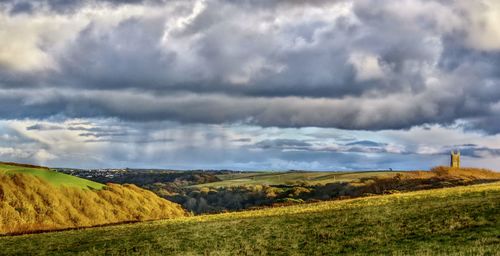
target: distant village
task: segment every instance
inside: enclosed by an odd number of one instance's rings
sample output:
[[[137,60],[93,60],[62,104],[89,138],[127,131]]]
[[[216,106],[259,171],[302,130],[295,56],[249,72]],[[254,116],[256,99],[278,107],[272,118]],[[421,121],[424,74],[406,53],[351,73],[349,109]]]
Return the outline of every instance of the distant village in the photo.
[[[166,174],[171,174],[183,172],[208,173],[219,174],[240,173],[244,171],[235,170],[205,170],[201,169],[193,170],[188,170],[184,171],[167,169],[146,169],[124,168],[110,168],[88,169],[62,168],[51,168],[55,171],[83,178],[94,180],[114,180],[118,179],[123,178],[132,174],[153,174],[157,175]]]
[[[91,178],[100,177],[113,178],[117,176],[121,176],[129,171],[128,169],[80,169],[60,168],[53,168],[55,171],[75,176],[83,178]]]

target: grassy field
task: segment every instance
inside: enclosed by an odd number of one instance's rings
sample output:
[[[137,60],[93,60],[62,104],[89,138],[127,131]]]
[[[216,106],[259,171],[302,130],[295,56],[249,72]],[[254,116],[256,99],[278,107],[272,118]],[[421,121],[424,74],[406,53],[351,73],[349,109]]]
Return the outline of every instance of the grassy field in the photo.
[[[219,175],[216,176],[223,181],[214,182],[197,185],[193,187],[226,187],[248,185],[273,185],[306,183],[310,185],[315,185],[339,182],[350,182],[364,178],[371,178],[376,177],[383,178],[395,176],[398,172],[370,171],[363,172],[262,172],[242,173]]]
[[[192,217],[183,217],[170,220],[59,232],[7,237],[0,237],[1,253],[9,255],[45,255],[49,254],[110,255],[335,255],[339,254],[378,255],[499,255],[500,245],[500,183],[439,189],[346,200],[325,202],[259,210]]]
[[[46,168],[36,167],[30,167],[7,163],[0,163],[0,174],[15,174],[17,173],[33,175],[39,177],[53,185],[58,186],[62,186],[82,188],[89,188],[100,189],[104,187],[104,185],[99,183],[77,177],[53,171]]]

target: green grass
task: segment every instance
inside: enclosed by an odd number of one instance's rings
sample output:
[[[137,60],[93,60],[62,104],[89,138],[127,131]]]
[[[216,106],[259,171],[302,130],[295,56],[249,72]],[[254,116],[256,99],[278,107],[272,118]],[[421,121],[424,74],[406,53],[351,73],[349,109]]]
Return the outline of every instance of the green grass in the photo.
[[[0,174],[12,174],[19,173],[33,175],[47,181],[51,184],[57,186],[62,186],[84,188],[89,188],[100,189],[104,187],[104,185],[99,183],[77,177],[61,173],[56,172],[45,168],[37,167],[29,167],[21,166],[13,164],[5,163],[0,163]]]
[[[9,255],[24,255],[28,254],[45,255],[49,254],[84,255],[336,255],[340,254],[375,255],[499,255],[500,247],[500,183],[487,184],[431,190],[338,201],[324,202],[269,209],[212,215],[179,218],[170,220],[59,232],[8,237],[0,237],[1,253]]]
[[[269,185],[292,184],[307,183],[311,185],[318,185],[337,182],[352,182],[363,178],[380,177],[390,177],[395,175],[399,172],[369,171],[364,172],[261,172],[243,173],[219,175],[217,177],[223,181],[214,182],[196,185],[192,187],[226,187],[248,185]]]

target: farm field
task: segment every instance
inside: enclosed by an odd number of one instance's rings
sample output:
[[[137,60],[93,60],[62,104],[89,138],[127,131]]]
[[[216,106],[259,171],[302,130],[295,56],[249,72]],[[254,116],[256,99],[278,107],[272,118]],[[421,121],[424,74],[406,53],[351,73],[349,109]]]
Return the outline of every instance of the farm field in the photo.
[[[60,254],[99,255],[250,255],[324,255],[347,254],[408,255],[497,255],[500,248],[500,182],[494,183],[375,196],[364,198],[336,201],[331,201],[249,211],[190,217],[184,217],[168,220],[30,235],[0,237],[0,247],[3,253],[9,255],[31,254],[42,255]]]
[[[101,189],[105,186],[99,183],[73,176],[49,170],[50,169],[40,167],[36,167],[24,166],[11,163],[0,163],[0,174],[18,174],[16,173],[31,175],[38,177],[48,182],[53,185],[57,186],[61,186],[81,188],[86,188]]]
[[[223,181],[195,185],[194,187],[230,187],[248,185],[271,185],[294,184],[306,183],[310,185],[323,185],[328,183],[343,182],[350,182],[365,178],[372,178],[376,177],[381,178],[390,178],[401,172],[377,171],[349,172],[316,172],[294,171],[292,172],[262,172],[242,173],[218,175],[216,176]]]

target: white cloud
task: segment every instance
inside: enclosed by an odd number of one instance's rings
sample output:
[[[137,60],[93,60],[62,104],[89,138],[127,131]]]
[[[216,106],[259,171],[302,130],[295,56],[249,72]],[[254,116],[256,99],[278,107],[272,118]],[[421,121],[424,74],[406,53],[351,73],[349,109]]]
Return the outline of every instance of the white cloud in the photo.
[[[486,0],[476,1],[460,0],[459,5],[467,15],[463,24],[464,28],[467,33],[466,37],[468,45],[476,49],[488,51],[500,51],[500,2],[496,0]]]
[[[58,23],[44,17],[35,17],[19,16],[11,17],[4,13],[0,13],[0,42],[2,42],[0,49],[0,65],[16,70],[23,71],[41,70],[54,68],[57,66],[55,61],[51,55],[40,48],[40,45],[44,44],[42,36],[54,31],[53,29]],[[60,38],[61,41],[65,38],[55,34],[50,35]]]
[[[32,154],[31,153],[21,149],[19,149],[8,147],[0,147],[0,156],[4,159],[28,159],[30,158]]]
[[[349,60],[354,66],[356,69],[356,79],[359,81],[365,81],[375,79],[383,79],[384,75],[383,69],[380,64],[377,56],[372,55],[368,54],[354,53],[350,56]]]
[[[44,149],[40,149],[33,155],[33,159],[42,164],[44,164],[51,160],[53,160],[57,158],[57,156],[48,152],[48,151]]]
[[[39,11],[31,15],[10,15],[7,9],[0,10],[0,41],[2,45],[0,48],[0,65],[20,72],[51,70],[57,70],[59,66],[57,59],[58,53],[70,42],[87,26],[92,23],[104,29],[113,27],[120,22],[128,18],[145,14],[145,8],[140,6],[125,6],[117,8],[111,8],[110,6],[97,4],[92,6],[87,6],[80,10],[75,14],[55,14],[41,7]]]

